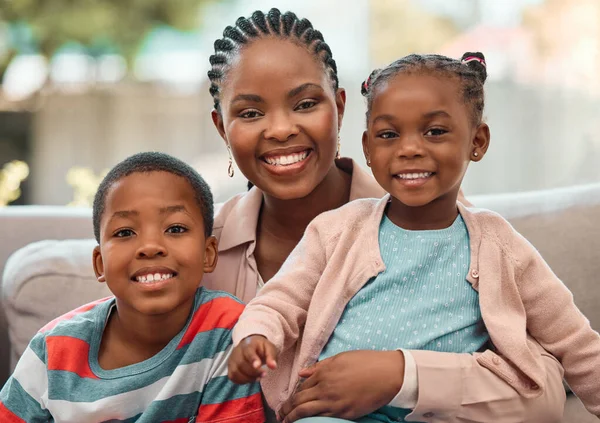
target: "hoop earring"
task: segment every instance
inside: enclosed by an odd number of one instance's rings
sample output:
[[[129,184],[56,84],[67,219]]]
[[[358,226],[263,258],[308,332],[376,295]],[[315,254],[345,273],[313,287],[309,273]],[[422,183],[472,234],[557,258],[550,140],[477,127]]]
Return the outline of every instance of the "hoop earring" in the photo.
[[[341,142],[339,133],[338,132],[337,146],[336,159],[340,159],[341,157]]]
[[[229,159],[228,170],[228,175],[231,179],[234,175],[234,170],[232,157],[231,148],[228,143],[227,147]]]

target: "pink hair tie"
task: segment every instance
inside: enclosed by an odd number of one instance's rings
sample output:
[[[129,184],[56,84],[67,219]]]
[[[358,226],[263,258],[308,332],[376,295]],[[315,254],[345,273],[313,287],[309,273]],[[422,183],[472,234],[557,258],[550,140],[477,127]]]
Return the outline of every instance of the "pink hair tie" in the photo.
[[[485,60],[479,57],[475,56],[469,56],[462,60],[462,64],[468,64],[468,63],[473,61],[477,61],[483,65],[485,67],[486,67],[486,63]]]

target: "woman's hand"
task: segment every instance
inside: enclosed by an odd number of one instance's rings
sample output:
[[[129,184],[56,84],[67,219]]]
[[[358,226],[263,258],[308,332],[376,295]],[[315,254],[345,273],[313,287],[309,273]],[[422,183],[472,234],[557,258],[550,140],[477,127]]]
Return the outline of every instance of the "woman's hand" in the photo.
[[[313,366],[302,370],[298,375],[306,379],[297,390],[280,409],[278,415],[279,420],[288,423],[307,417],[320,416],[354,419],[364,416],[388,404],[400,391],[404,378],[404,354],[400,351],[352,351],[342,353],[317,363]]]
[[[244,339],[234,348],[228,361],[228,376],[231,381],[238,384],[244,384],[253,382],[264,376],[268,368],[275,369],[277,365],[276,363],[277,353],[275,346],[263,336],[257,335],[253,335]]]

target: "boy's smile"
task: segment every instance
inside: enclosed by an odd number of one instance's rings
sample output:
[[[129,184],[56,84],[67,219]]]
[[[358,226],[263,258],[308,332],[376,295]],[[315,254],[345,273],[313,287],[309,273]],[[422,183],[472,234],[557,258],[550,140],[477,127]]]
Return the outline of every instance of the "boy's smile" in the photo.
[[[116,297],[120,314],[123,308],[145,315],[158,315],[181,309],[188,313],[192,306],[194,295],[205,271],[212,271],[216,262],[216,243],[213,237],[205,238],[202,213],[191,185],[183,178],[167,172],[138,172],[122,178],[111,187],[106,198],[105,210],[101,223],[101,241],[94,254],[94,262],[97,273],[105,276],[108,286]]]

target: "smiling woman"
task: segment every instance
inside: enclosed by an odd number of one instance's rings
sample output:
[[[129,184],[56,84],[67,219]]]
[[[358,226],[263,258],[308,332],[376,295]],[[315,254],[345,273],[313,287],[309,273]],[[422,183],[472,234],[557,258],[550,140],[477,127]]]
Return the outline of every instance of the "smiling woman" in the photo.
[[[257,11],[249,18],[238,18],[235,27],[226,27],[222,39],[215,41],[215,54],[210,58],[211,68],[208,74],[215,106],[212,115],[213,122],[244,176],[254,185],[253,189],[226,202],[215,217],[215,235],[219,240],[220,263],[215,274],[205,276],[205,286],[230,292],[247,301],[253,298],[261,286],[275,274],[302,236],[308,223],[320,213],[337,208],[354,199],[381,196],[383,192],[373,179],[350,159],[339,158],[339,133],[345,108],[346,94],[338,85],[337,68],[330,49],[320,32],[314,29],[309,21],[289,12],[283,14],[276,8],[265,14]]]

